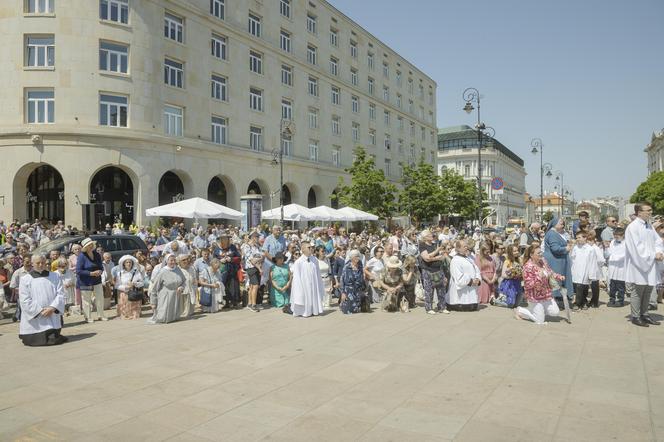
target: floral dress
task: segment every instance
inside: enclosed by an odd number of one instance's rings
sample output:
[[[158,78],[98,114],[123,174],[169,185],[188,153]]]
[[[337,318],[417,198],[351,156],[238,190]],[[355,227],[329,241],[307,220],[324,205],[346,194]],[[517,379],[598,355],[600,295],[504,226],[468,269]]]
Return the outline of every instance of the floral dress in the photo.
[[[358,263],[357,268],[353,268],[352,264],[349,261],[345,266],[342,272],[341,285],[341,293],[346,295],[346,299],[340,302],[340,309],[345,314],[350,314],[360,312],[361,301],[362,297],[366,296],[366,292],[367,288],[363,273],[363,268],[361,263]]]
[[[549,278],[553,276],[556,280],[562,280],[562,276],[555,273],[549,266],[547,262],[543,259],[540,266],[529,259],[523,268],[523,278],[526,298],[531,302],[540,302],[548,300],[552,298],[552,289],[549,282]]]
[[[512,306],[516,304],[519,295],[523,293],[522,282],[522,274],[523,270],[521,265],[518,263],[514,263],[506,261],[503,267],[501,276],[502,280],[499,287],[500,292],[505,295],[508,306]]]

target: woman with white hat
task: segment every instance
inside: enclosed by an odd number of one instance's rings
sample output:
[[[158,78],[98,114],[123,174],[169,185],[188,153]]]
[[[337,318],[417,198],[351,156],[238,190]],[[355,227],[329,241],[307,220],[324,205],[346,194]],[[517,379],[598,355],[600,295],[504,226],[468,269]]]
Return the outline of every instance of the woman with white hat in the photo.
[[[104,311],[104,298],[101,277],[103,270],[103,264],[101,255],[96,250],[96,242],[87,236],[81,243],[81,251],[76,263],[76,270],[78,286],[80,288],[83,306],[83,313],[85,318],[88,323],[94,322],[91,311],[92,309],[93,295],[98,318],[103,321],[107,320]]]
[[[115,277],[115,288],[118,293],[117,313],[119,318],[124,319],[139,319],[141,310],[143,291],[143,274],[140,270],[138,260],[134,257],[130,255],[123,255],[118,262],[119,270]]]
[[[397,303],[401,296],[404,285],[402,275],[402,263],[395,254],[386,260],[385,264],[386,272],[383,273],[379,283],[385,294],[382,303],[383,310],[392,312],[397,311],[398,307]]]

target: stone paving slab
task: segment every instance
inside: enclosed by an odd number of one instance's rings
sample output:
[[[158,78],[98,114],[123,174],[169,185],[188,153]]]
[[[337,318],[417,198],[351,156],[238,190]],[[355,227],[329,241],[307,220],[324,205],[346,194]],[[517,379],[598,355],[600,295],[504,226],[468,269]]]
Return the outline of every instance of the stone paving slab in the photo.
[[[18,341],[16,324],[0,323],[0,350],[4,375],[0,377],[0,440],[169,441],[313,441],[533,441],[664,440],[664,327],[636,328],[627,322],[628,308],[611,309],[603,307],[573,314],[572,325],[560,320],[541,326],[513,319],[509,309],[486,307],[479,312],[430,316],[420,307],[406,314],[379,312],[343,316],[335,309],[318,318],[292,318],[273,308],[256,314],[245,310],[199,315],[194,319],[166,325],[150,326],[143,320],[84,323],[78,318],[67,318],[64,332],[72,341],[60,347],[26,348]]]

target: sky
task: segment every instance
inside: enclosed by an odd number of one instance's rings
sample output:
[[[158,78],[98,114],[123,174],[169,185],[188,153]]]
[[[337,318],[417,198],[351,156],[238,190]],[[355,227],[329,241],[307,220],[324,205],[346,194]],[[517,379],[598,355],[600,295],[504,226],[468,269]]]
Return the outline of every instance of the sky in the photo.
[[[477,115],[462,112],[464,88],[473,87],[481,92],[482,121],[496,130],[495,138],[525,160],[527,191],[536,196],[540,190],[540,157],[531,153],[531,138],[541,138],[544,145],[544,161],[563,173],[565,187],[572,189],[576,200],[605,196],[630,196],[647,175],[647,157],[644,151],[653,133],[664,129],[664,0],[422,0],[329,0],[331,4],[416,66],[437,83],[437,123],[439,128],[463,124],[474,125]],[[545,192],[553,189],[556,180],[544,179]]]

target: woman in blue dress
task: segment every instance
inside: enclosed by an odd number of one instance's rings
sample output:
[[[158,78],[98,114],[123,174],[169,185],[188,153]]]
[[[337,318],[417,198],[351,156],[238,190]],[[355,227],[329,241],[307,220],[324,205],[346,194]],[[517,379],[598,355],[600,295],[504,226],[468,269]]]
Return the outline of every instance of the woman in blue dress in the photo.
[[[361,260],[361,253],[357,250],[353,250],[349,252],[349,262],[346,263],[342,272],[341,283],[340,310],[345,314],[349,314],[356,313],[360,311],[362,297],[366,296],[366,292],[367,288],[363,272]]]
[[[544,251],[543,256],[547,263],[553,271],[558,274],[562,275],[566,278],[561,285],[567,292],[568,299],[572,299],[574,292],[572,284],[571,265],[571,260],[569,257],[569,252],[568,239],[565,232],[565,220],[558,217],[554,217],[547,226],[544,242]],[[562,296],[561,289],[557,289],[553,291],[553,295],[557,302],[562,303]]]
[[[285,313],[290,302],[289,295],[289,291],[292,280],[292,274],[289,269],[288,265],[284,264],[285,258],[283,252],[277,252],[274,258],[274,264],[271,268],[270,273],[271,284],[270,293],[270,302],[274,307],[283,308]]]

